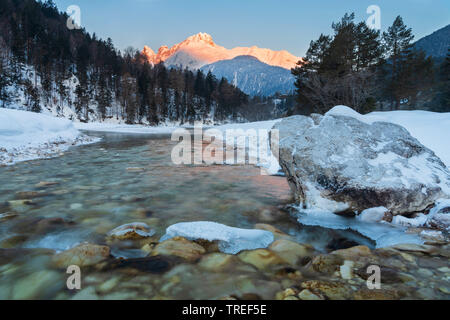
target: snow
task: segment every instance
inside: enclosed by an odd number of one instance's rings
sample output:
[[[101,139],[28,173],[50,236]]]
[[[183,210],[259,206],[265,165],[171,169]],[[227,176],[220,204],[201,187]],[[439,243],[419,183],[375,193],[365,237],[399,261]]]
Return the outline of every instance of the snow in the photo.
[[[69,120],[53,117],[46,115],[29,112],[10,109],[0,108],[0,164],[13,164],[22,161],[26,161],[35,159],[52,157],[65,151],[72,146],[96,142],[98,139],[91,138],[81,134],[73,125]]]
[[[345,106],[336,106],[325,115],[342,115],[352,117],[369,124],[378,121],[388,122],[400,125],[407,129],[411,135],[420,141],[424,145],[430,149],[445,163],[447,167],[450,167],[450,150],[447,137],[450,137],[450,113],[438,113],[418,110],[410,111],[399,111],[377,112],[370,113],[366,115],[362,115],[350,108]]]
[[[361,212],[362,213],[356,217],[361,221],[368,222],[381,222],[386,212],[388,212],[388,209],[384,207],[375,207],[377,208],[373,208],[367,209]]]
[[[126,133],[139,134],[170,134],[180,127],[174,126],[160,126],[156,127],[141,125],[131,125],[115,123],[101,122],[94,122],[84,123],[78,122],[74,124],[75,128],[82,130],[90,131],[107,132]]]
[[[167,228],[166,233],[160,240],[161,242],[175,237],[183,237],[189,240],[196,240],[219,241],[219,251],[228,254],[236,254],[245,250],[252,250],[266,248],[274,241],[274,237],[272,233],[268,231],[252,229],[243,229],[231,227],[213,222],[199,221],[201,222],[194,222],[178,223]]]
[[[450,213],[440,213],[446,208],[450,208],[450,199],[439,199],[436,203],[435,207],[431,209],[427,220],[426,225],[429,225],[437,222],[440,225],[445,228],[445,226],[447,231],[450,231]]]
[[[275,120],[248,123],[228,124],[214,127],[213,129],[221,131],[225,142],[227,142],[225,134],[227,130],[242,130],[246,132],[253,130],[258,134],[263,134],[262,138],[267,142],[267,153],[260,152],[258,161],[256,165],[264,170],[266,174],[273,175],[278,174],[281,169],[277,158],[273,154],[270,149],[270,142],[269,135],[270,131],[274,125],[283,119],[277,119]],[[249,153],[253,152],[258,153],[258,139],[236,139],[235,146],[239,149],[245,149],[246,140],[248,141]]]
[[[403,226],[408,227],[421,227],[425,225],[428,219],[427,215],[422,214],[418,214],[417,217],[413,218],[409,218],[402,216],[395,216],[393,219],[392,223],[394,224]]]

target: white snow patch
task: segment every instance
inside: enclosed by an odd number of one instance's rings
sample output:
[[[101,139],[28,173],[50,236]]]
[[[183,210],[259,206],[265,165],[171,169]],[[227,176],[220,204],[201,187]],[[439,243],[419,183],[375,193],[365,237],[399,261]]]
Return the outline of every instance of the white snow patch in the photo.
[[[72,122],[68,120],[35,113],[10,109],[0,108],[0,164],[13,164],[17,162],[52,157],[65,151],[72,146],[97,142],[99,139],[86,136],[82,134],[73,126]]]
[[[367,209],[361,212],[361,214],[357,216],[357,219],[364,222],[381,222],[385,214],[385,213],[389,211],[387,208],[383,207],[375,207],[377,208],[373,208]]]
[[[178,236],[183,237],[189,240],[196,240],[200,239],[210,241],[218,241],[220,251],[227,254],[236,254],[245,250],[253,250],[262,248],[266,248],[274,241],[274,237],[272,233],[268,231],[252,229],[243,229],[231,227],[213,222],[199,221],[201,222],[193,222],[179,223],[171,226],[166,229],[166,233],[159,241],[164,241]]]
[[[402,216],[395,216],[393,219],[392,223],[394,224],[403,226],[408,227],[421,227],[425,225],[428,219],[427,215],[421,214],[420,214],[416,216],[418,217],[413,218],[409,218]]]
[[[450,113],[438,113],[418,110],[410,111],[399,111],[373,112],[366,115],[362,115],[350,108],[345,106],[336,106],[325,115],[342,115],[355,118],[365,123],[370,124],[377,121],[388,122],[400,125],[407,129],[411,135],[420,141],[424,145],[430,149],[445,163],[447,167],[450,167],[450,149],[446,137],[450,137]]]
[[[227,143],[225,134],[227,130],[243,130],[245,133],[249,130],[255,130],[257,134],[264,134],[260,139],[236,139],[236,145],[227,147],[235,147],[239,149],[246,149],[246,140],[247,140],[248,148],[259,155],[257,166],[263,168],[267,174],[272,175],[279,173],[281,169],[278,159],[271,153],[269,134],[274,125],[283,119],[277,119],[275,120],[246,123],[242,123],[228,124],[214,127],[214,129],[221,131],[224,139],[224,142]],[[267,141],[267,146],[259,146],[259,141]],[[257,152],[261,147],[266,149],[267,153]]]

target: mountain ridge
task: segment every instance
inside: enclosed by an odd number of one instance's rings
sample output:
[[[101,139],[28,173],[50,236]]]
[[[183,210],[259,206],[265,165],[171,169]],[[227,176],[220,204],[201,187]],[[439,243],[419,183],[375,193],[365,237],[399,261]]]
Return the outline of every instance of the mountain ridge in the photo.
[[[218,78],[224,78],[250,96],[272,96],[277,93],[285,94],[292,93],[295,89],[294,84],[295,80],[290,71],[281,67],[269,65],[252,56],[247,55],[243,55],[227,60],[223,60],[204,66],[200,69],[205,73],[211,72]]]
[[[431,34],[420,39],[414,44],[415,48],[423,50],[429,56],[436,58],[443,58],[447,55],[448,49],[450,45],[450,24],[446,26],[435,31]]]
[[[242,55],[252,56],[265,63],[271,66],[277,66],[289,70],[294,67],[298,61],[303,58],[297,57],[285,50],[277,51],[272,50],[255,46],[249,47],[237,47],[228,49],[215,43],[211,35],[204,33],[199,33],[189,37],[183,41],[169,48],[168,46],[161,46],[156,52],[146,45],[142,52],[150,63],[155,64],[163,62],[167,65],[176,65],[182,68],[199,69],[204,66],[210,64],[223,60],[229,60]],[[182,56],[189,56],[189,58],[185,58]]]

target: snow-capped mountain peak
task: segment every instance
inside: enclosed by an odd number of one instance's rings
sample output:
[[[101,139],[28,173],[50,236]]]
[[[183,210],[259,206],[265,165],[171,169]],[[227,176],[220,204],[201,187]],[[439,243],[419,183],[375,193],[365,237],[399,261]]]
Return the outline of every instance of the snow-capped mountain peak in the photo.
[[[149,62],[154,64],[163,62],[168,66],[184,68],[198,69],[208,64],[214,63],[218,61],[229,60],[242,55],[252,56],[269,65],[281,67],[285,69],[292,69],[301,58],[293,55],[286,50],[276,51],[268,49],[260,48],[256,46],[246,47],[237,47],[232,49],[228,49],[215,43],[211,35],[204,33],[199,33],[189,37],[185,40],[171,47],[163,46],[156,53],[148,47],[144,48],[143,53],[147,58]]]
[[[199,33],[189,37],[184,41],[182,42],[185,44],[193,44],[191,43],[198,44],[204,44],[212,46],[216,46],[216,45],[213,40],[212,36],[206,33]]]

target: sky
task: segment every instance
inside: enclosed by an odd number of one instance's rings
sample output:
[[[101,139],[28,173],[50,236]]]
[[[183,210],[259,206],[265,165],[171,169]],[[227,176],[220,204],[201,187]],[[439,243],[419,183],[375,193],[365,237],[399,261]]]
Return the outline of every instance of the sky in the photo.
[[[378,5],[381,10],[381,27],[384,32],[397,15],[401,15],[408,26],[412,28],[417,40],[445,26],[450,24],[450,0],[279,0],[53,0],[61,11],[66,11],[70,5],[77,5],[81,11],[81,24],[87,31],[105,39],[110,37],[118,48],[122,50],[129,46],[141,49],[146,45],[157,51],[160,46],[165,45],[171,46],[182,41],[189,36],[201,32],[209,33],[217,44],[230,48],[238,46],[255,46],[277,50],[286,50],[297,56],[304,56],[311,40],[316,40],[321,33],[330,34],[332,21],[338,21],[347,12],[355,12],[357,21],[366,21],[369,16],[366,12],[369,5]]]

